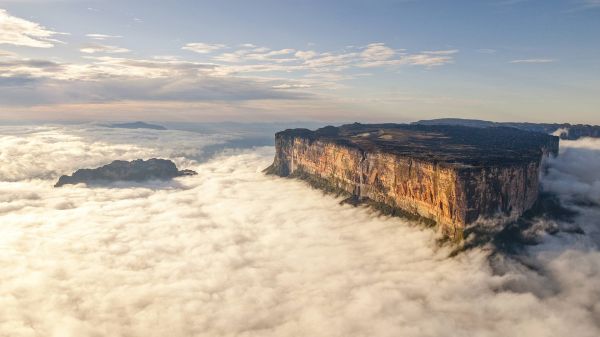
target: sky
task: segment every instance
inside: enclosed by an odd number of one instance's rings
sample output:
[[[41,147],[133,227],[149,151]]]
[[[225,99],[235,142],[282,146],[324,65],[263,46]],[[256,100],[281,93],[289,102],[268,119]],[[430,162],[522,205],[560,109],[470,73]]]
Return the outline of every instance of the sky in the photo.
[[[55,121],[134,120],[211,122],[222,121],[263,122],[281,121],[366,122],[404,122],[430,118],[455,117],[508,121],[561,122],[600,124],[600,0],[483,0],[283,1],[172,1],[0,0],[0,121]]]

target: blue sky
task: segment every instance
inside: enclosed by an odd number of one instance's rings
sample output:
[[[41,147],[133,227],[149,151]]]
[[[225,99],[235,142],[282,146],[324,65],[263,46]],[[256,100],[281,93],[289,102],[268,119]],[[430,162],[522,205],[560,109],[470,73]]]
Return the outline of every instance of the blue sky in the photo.
[[[314,1],[156,1],[0,0],[0,120],[118,120],[265,121],[300,120],[345,121],[405,121],[441,117],[481,118],[502,121],[563,121],[600,124],[600,0],[518,0]]]

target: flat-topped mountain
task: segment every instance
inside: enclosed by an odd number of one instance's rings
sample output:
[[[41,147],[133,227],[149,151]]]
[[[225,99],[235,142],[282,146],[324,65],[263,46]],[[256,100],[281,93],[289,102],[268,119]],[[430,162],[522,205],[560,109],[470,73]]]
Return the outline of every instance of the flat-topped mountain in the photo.
[[[584,137],[600,138],[600,126],[596,125],[560,123],[539,123],[517,122],[496,122],[472,119],[450,118],[439,118],[441,119],[423,120],[418,121],[412,124],[429,125],[458,125],[483,128],[492,127],[511,127],[526,131],[530,131],[558,135],[561,139],[570,140],[575,140]]]
[[[538,196],[540,164],[544,156],[558,153],[558,137],[503,127],[496,127],[488,129],[441,125],[375,124],[360,124],[356,123],[337,127],[330,126],[313,131],[305,129],[289,129],[276,134],[276,155],[273,164],[265,171],[277,175],[303,178],[324,189],[339,192],[408,214],[426,218],[439,224],[447,235],[460,240],[465,226],[479,219],[499,215],[513,219],[519,216],[534,204]]]
[[[473,166],[506,165],[528,161],[532,158],[539,158],[540,151],[558,153],[558,138],[542,134],[527,132],[506,127],[497,127],[490,130],[478,128],[472,128],[460,126],[388,124],[362,124],[356,123],[335,127],[329,126],[313,131],[306,129],[290,129],[276,134],[282,136],[297,136],[312,140],[327,141],[371,152],[386,152],[422,160],[433,161],[441,165],[462,166],[466,165]]]
[[[153,159],[143,160],[139,159],[131,161],[116,160],[111,163],[95,169],[79,169],[70,176],[66,175],[61,176],[54,187],[60,187],[64,185],[81,183],[92,184],[98,184],[119,181],[130,181],[139,182],[151,180],[168,180],[177,177],[198,174],[194,171],[190,170],[178,170],[175,164],[170,160],[151,158]]]

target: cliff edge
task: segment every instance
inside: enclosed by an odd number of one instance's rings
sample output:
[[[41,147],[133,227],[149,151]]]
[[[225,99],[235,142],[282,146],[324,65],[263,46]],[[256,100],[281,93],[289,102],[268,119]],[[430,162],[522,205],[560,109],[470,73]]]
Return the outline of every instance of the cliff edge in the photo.
[[[264,171],[271,174],[302,178],[325,190],[342,192],[362,201],[407,215],[414,215],[436,223],[447,236],[460,241],[465,227],[479,219],[500,216],[513,220],[532,207],[538,197],[541,162],[544,156],[558,153],[559,137],[504,127],[480,128],[444,125],[364,124],[356,123],[337,127],[329,126],[313,131],[306,129],[289,129],[275,134],[276,152],[274,163]]]

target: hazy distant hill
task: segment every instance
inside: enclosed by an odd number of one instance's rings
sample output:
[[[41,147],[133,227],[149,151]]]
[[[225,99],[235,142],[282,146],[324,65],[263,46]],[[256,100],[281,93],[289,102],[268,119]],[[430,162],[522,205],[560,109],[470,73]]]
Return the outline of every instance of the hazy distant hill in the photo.
[[[163,130],[167,130],[167,128],[163,126],[159,125],[146,123],[145,122],[137,121],[139,122],[117,123],[107,125],[107,127],[114,128],[138,129],[144,129]]]
[[[496,122],[472,119],[448,118],[440,118],[442,119],[422,120],[413,123],[413,124],[430,125],[458,125],[483,128],[488,127],[496,127],[500,126],[511,127],[523,130],[552,134],[554,133],[562,139],[574,140],[584,137],[589,137],[600,138],[600,126],[583,124],[555,123],[530,123],[508,122]]]

